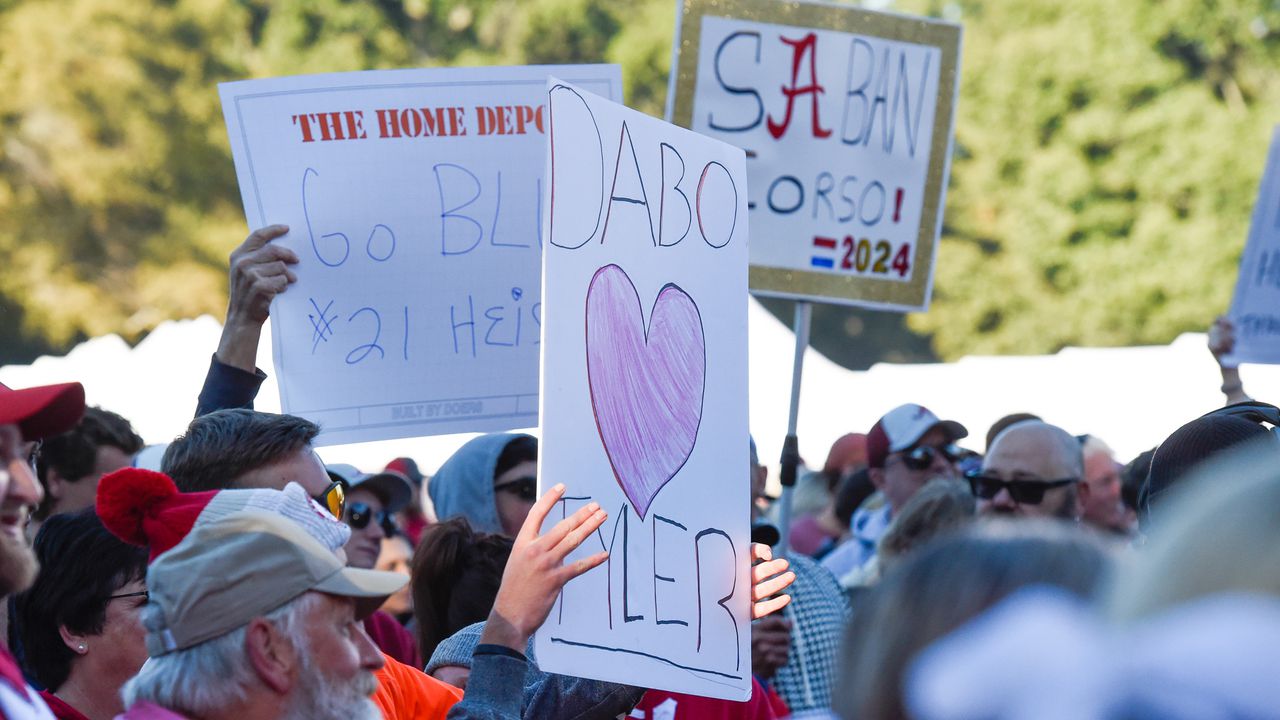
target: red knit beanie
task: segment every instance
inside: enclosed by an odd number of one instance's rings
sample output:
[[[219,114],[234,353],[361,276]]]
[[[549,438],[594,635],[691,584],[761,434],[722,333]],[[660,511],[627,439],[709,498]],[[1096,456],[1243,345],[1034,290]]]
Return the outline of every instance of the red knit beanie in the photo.
[[[180,493],[172,479],[161,473],[133,467],[119,470],[102,477],[97,490],[96,510],[104,526],[123,541],[131,544],[149,547],[151,560],[178,544],[191,530],[200,514],[219,492],[215,491]]]

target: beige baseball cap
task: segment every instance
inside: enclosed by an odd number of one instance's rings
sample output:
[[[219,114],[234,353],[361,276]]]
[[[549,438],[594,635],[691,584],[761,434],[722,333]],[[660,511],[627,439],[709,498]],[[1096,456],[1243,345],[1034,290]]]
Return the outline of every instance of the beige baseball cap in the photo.
[[[390,595],[408,583],[403,574],[346,567],[339,556],[295,521],[270,510],[250,508],[197,523],[181,542],[152,560],[147,573],[148,601],[159,610],[149,613],[146,644],[152,658],[194,646],[230,632],[312,590],[356,599],[357,619],[366,618]]]

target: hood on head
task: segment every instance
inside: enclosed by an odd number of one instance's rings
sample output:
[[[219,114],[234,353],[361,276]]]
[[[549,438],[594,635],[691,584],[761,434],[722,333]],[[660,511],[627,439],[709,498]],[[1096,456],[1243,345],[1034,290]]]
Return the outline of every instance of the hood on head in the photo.
[[[457,516],[464,517],[477,532],[503,534],[503,528],[496,512],[493,483],[498,458],[510,442],[526,435],[511,433],[495,433],[480,436],[469,441],[453,454],[428,481],[428,492],[439,520],[444,520]]]

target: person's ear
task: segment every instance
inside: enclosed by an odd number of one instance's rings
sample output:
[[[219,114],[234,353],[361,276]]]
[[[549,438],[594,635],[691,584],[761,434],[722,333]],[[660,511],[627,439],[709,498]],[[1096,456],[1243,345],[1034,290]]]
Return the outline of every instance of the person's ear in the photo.
[[[1075,484],[1077,499],[1077,507],[1079,508],[1083,507],[1089,503],[1090,497],[1091,489],[1087,482],[1082,479]]]
[[[65,645],[76,655],[85,655],[88,650],[87,636],[76,633],[68,629],[66,625],[59,625],[58,630],[60,638]]]
[[[61,476],[53,467],[48,467],[44,481],[45,491],[46,495],[51,502],[55,502],[63,497],[65,493],[65,488],[69,481]]]
[[[280,695],[287,695],[296,683],[300,658],[293,642],[271,622],[263,618],[255,618],[246,628],[245,651],[251,666],[262,683],[271,690]]]
[[[883,468],[868,468],[868,478],[876,490],[882,490],[884,486],[884,472]]]

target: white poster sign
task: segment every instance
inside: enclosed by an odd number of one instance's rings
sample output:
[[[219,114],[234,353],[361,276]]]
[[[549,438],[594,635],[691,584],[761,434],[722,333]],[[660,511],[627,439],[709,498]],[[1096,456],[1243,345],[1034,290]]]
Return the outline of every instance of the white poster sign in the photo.
[[[758,294],[904,310],[924,310],[929,302],[936,243],[940,231],[952,137],[960,31],[959,25],[841,6],[772,0],[681,0],[679,53],[672,84],[674,122],[747,150],[751,235],[751,290]]]
[[[747,246],[745,157],[741,150],[622,107],[572,85],[551,80],[548,89],[549,124],[543,298],[542,385],[540,483],[565,482],[568,495],[549,523],[594,500],[610,513],[605,525],[577,551],[585,556],[607,549],[610,560],[567,585],[535,642],[542,670],[741,701],[750,695],[748,398],[747,393]]]
[[[493,431],[532,426],[537,422],[541,236],[547,110],[544,106],[546,77],[553,72],[614,100],[621,97],[620,71],[615,65],[378,71],[233,82],[219,86],[248,225],[288,224],[291,232],[277,240],[299,254],[298,281],[272,303],[271,315],[275,361],[283,411],[309,418],[322,426],[321,445],[469,431]]]
[[[1240,263],[1239,272],[1229,316],[1235,327],[1235,344],[1233,353],[1223,358],[1223,363],[1233,366],[1242,362],[1280,364],[1280,125],[1273,132],[1267,163],[1252,216],[1249,235]]]

